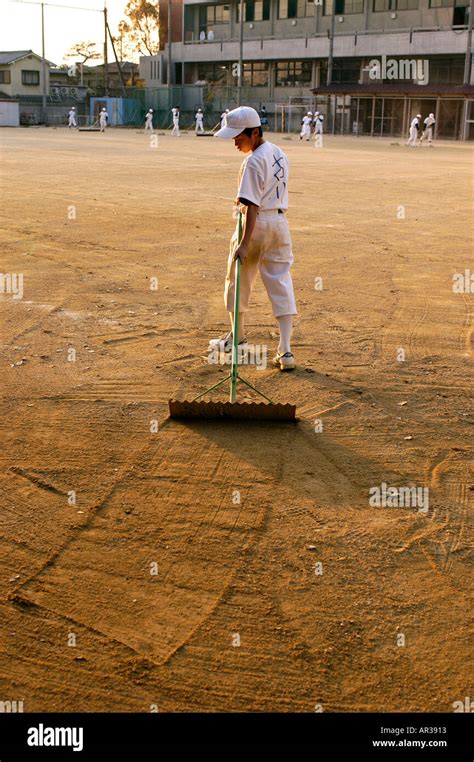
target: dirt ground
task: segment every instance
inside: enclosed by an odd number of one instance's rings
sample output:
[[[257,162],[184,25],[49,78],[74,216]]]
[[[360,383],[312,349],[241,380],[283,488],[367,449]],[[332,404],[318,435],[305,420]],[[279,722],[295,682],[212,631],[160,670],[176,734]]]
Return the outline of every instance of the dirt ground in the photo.
[[[2,272],[24,275],[23,298],[1,294],[1,577],[0,699],[24,701],[24,711],[407,711],[452,711],[453,703],[469,695],[468,598],[472,571],[468,532],[474,497],[472,441],[473,292],[453,292],[453,276],[472,266],[472,145],[448,143],[408,150],[401,141],[325,137],[323,148],[273,135],[291,161],[289,221],[295,250],[294,281],[299,311],[294,333],[295,373],[247,367],[244,374],[273,399],[298,403],[299,424],[183,423],[167,420],[168,397],[191,398],[227,370],[205,361],[208,340],[227,330],[222,288],[240,156],[231,143],[208,138],[158,136],[157,148],[136,130],[88,134],[59,129],[2,129]],[[429,487],[429,509],[370,506],[369,489],[381,485]],[[249,341],[275,350],[277,332],[262,284],[258,282],[248,323]]]

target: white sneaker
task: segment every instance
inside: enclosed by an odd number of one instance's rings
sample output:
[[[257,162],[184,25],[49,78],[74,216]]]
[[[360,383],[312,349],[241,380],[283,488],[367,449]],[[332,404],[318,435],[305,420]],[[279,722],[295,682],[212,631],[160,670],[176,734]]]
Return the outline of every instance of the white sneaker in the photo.
[[[232,346],[233,342],[232,331],[227,334],[219,338],[215,339],[211,339],[209,342],[209,350],[218,350],[221,352],[228,353],[232,352]],[[247,338],[245,337],[238,342],[239,346],[241,346],[247,343]]]
[[[295,367],[295,362],[294,355],[290,352],[288,352],[283,354],[277,353],[272,362],[274,366],[279,367],[281,371],[292,371]]]

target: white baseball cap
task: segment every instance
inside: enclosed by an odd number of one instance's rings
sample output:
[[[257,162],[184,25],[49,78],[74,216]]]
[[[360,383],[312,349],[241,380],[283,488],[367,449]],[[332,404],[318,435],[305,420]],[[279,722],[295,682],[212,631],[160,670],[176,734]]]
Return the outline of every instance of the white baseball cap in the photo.
[[[260,118],[256,110],[251,107],[243,106],[232,110],[225,114],[223,118],[223,127],[215,133],[215,137],[219,137],[225,139],[235,138],[244,130],[248,128],[260,127],[261,123]]]

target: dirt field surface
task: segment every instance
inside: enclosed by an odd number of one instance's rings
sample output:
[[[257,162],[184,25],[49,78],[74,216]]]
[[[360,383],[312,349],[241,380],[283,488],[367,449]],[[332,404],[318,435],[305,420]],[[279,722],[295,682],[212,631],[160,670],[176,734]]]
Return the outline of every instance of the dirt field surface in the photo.
[[[1,336],[1,700],[24,700],[24,711],[336,711],[449,711],[470,692],[468,599],[472,577],[469,532],[474,495],[472,441],[473,291],[453,289],[453,277],[472,266],[472,145],[443,143],[410,150],[400,141],[324,137],[324,147],[267,135],[286,151],[291,162],[289,219],[295,254],[293,274],[299,311],[292,344],[298,367],[292,374],[250,366],[241,372],[274,400],[298,404],[299,424],[170,421],[167,416],[168,397],[191,399],[228,369],[205,361],[208,340],[227,331],[222,291],[240,156],[231,141],[159,134],[157,148],[139,131],[111,130],[105,134],[36,128],[2,130],[2,273],[23,274],[23,295],[0,294]],[[258,281],[247,323],[250,342],[276,350],[278,334],[262,284]],[[368,491],[382,485],[429,488],[429,508],[371,506]]]

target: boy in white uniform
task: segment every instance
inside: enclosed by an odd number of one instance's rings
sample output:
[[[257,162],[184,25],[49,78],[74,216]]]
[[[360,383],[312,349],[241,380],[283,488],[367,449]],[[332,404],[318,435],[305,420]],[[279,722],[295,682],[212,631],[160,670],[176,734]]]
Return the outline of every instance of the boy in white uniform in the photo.
[[[99,118],[100,132],[105,132],[107,125],[108,118],[108,114],[105,108],[102,108]]]
[[[172,110],[173,123],[172,136],[180,136],[179,124],[180,112],[179,107],[173,107]]]
[[[221,115],[220,120],[220,127],[222,128],[224,125],[224,120],[226,116],[230,111],[230,109],[226,109]]]
[[[409,139],[406,145],[409,146],[416,147],[416,143],[418,134],[418,132],[421,116],[422,115],[418,114],[413,119],[410,125],[409,134]]]
[[[314,115],[314,135],[322,135],[323,133],[323,122],[324,118],[323,115],[316,111]]]
[[[69,128],[73,128],[77,127],[75,107],[72,107],[68,114],[68,126]]]
[[[150,130],[153,132],[153,109],[149,109],[146,115],[145,120],[145,131]]]
[[[424,123],[424,129],[420,140],[420,144],[423,142],[424,138],[427,138],[430,147],[432,143],[432,139],[433,127],[436,121],[433,113],[430,113],[428,117],[425,118]]]
[[[203,132],[204,132],[203,121],[203,113],[201,108],[197,108],[199,109],[195,115],[195,122],[196,120],[195,128],[195,132],[197,135],[198,131]]]
[[[300,135],[300,140],[306,139],[308,141],[310,140],[311,132],[312,112],[308,112],[307,115],[303,118],[301,123],[302,127]]]
[[[288,207],[288,159],[279,147],[263,139],[260,117],[252,107],[239,107],[229,112],[224,119],[224,125],[214,136],[226,139],[233,139],[236,148],[247,155],[241,166],[239,177],[238,202],[244,212],[244,232],[241,244],[237,248],[237,230],[231,239],[224,293],[225,304],[233,328],[235,261],[237,257],[241,260],[240,284],[239,343],[244,343],[244,317],[249,308],[252,286],[259,271],[272,306],[273,313],[279,324],[280,342],[273,363],[283,371],[292,370],[296,364],[290,346],[293,316],[297,314],[290,269],[293,262],[293,257],[290,233],[285,213]],[[227,351],[231,351],[232,331],[217,342]]]

